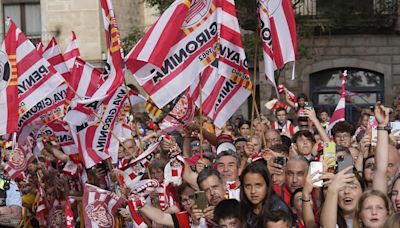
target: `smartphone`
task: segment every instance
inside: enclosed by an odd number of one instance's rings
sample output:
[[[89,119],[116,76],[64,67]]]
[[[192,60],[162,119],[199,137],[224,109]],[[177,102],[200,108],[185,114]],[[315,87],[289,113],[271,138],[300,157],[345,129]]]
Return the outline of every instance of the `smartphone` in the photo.
[[[323,153],[324,159],[333,158],[337,157],[336,156],[336,144],[333,142],[325,142],[324,145],[323,149]],[[335,166],[336,165],[334,161],[327,165],[329,166],[328,171],[334,171],[332,170]]]
[[[207,207],[207,201],[206,196],[204,191],[197,191],[193,194],[195,194],[195,205],[197,205],[197,208],[203,210]]]
[[[312,174],[316,172],[320,172],[312,179],[317,179],[322,175],[323,171],[323,164],[322,162],[314,161],[310,163],[310,173]],[[324,180],[320,180],[316,182],[313,185],[317,187],[322,187],[323,181]]]
[[[377,142],[377,126],[378,124],[376,120],[375,116],[371,116],[370,115],[368,124],[371,129],[371,146],[376,146]]]
[[[307,109],[311,110],[313,107],[311,102],[305,102],[305,104],[304,108]]]
[[[287,160],[286,158],[282,156],[279,156],[274,159],[274,163],[284,166],[286,166]]]
[[[347,168],[348,167],[353,166],[353,159],[351,155],[350,154],[346,154],[346,155],[341,156],[337,158],[337,164],[338,164],[337,168],[337,172],[339,172]],[[352,172],[352,170],[351,170],[348,172]]]

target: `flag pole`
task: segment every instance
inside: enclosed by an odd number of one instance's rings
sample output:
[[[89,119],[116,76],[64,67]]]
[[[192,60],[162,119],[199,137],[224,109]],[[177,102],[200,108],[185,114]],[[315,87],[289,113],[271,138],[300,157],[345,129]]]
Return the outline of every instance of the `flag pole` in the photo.
[[[251,120],[251,124],[250,129],[252,136],[254,133],[253,129],[254,117],[254,113],[257,105],[256,104],[256,99],[255,95],[256,91],[257,73],[257,69],[258,53],[258,37],[259,33],[258,22],[254,37],[255,47],[254,59],[253,66],[253,79],[252,98],[252,105]]]
[[[254,121],[254,111],[261,123],[261,116],[256,103],[256,93],[257,73],[258,52],[258,43],[259,33],[260,31],[258,25],[258,20],[257,22],[257,27],[254,38],[255,40],[255,50],[253,68],[253,78],[252,99],[252,105],[251,124],[250,128],[251,130],[251,134],[254,135],[254,131],[253,127]],[[265,147],[266,143],[266,138],[264,132],[262,134],[262,139]]]
[[[203,119],[202,112],[202,80],[201,73],[199,73],[199,98],[200,102],[199,109],[200,127],[200,158],[203,158],[203,151],[202,147],[203,143],[203,130],[202,117]]]

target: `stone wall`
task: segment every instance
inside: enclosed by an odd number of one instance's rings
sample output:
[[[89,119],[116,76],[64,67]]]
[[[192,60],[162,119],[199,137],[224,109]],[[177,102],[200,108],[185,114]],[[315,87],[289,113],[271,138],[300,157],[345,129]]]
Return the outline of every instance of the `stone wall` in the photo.
[[[79,0],[41,0],[42,26],[42,31],[46,31],[55,34],[62,50],[64,50],[68,44],[71,37],[71,31],[75,31],[79,44],[81,54],[83,58],[88,61],[95,62],[101,60],[101,55],[104,50],[104,33],[100,11],[100,4],[98,0],[87,0],[83,1]],[[46,46],[49,37],[44,36],[42,39]]]

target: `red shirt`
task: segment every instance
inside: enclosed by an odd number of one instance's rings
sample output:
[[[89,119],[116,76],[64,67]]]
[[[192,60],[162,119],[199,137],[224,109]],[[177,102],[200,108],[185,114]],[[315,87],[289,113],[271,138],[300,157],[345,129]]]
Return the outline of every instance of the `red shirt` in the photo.
[[[286,205],[290,206],[290,201],[292,193],[289,190],[286,186],[285,184],[280,185],[276,185],[276,184],[272,187],[273,189],[277,195],[278,196],[286,203]]]

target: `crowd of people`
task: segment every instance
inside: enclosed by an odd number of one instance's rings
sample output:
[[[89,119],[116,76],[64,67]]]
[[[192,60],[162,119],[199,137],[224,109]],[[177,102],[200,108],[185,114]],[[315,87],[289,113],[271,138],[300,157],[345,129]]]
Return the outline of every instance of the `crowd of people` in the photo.
[[[67,227],[64,219],[65,215],[66,199],[71,205],[76,227],[83,224],[82,212],[83,174],[87,175],[86,182],[112,192],[134,202],[134,210],[141,216],[148,227],[322,227],[384,227],[391,228],[400,227],[400,152],[398,132],[390,129],[390,122],[399,121],[398,106],[388,107],[378,102],[372,109],[361,110],[360,121],[356,124],[340,121],[328,130],[330,112],[320,109],[318,113],[307,102],[307,96],[300,94],[295,102],[287,97],[283,101],[275,100],[266,105],[271,111],[270,116],[262,116],[250,121],[237,114],[221,129],[215,128],[207,118],[196,116],[194,121],[168,134],[162,131],[144,114],[136,114],[132,126],[132,138],[122,139],[118,153],[118,162],[113,164],[111,160],[106,160],[90,169],[84,169],[81,165],[74,173],[66,173],[64,167],[73,157],[65,155],[59,147],[47,142],[40,155],[30,161],[23,175],[12,181],[3,166],[7,162],[9,150],[2,148],[2,161],[0,181],[0,225],[14,227]],[[136,158],[149,146],[158,141],[160,145],[151,160],[142,179],[155,179],[159,185],[147,194],[131,195],[134,190],[120,182],[120,172],[136,166],[131,161]],[[117,227],[135,227],[135,219],[125,203],[118,211],[113,224]],[[176,176],[171,172],[177,161],[181,168]],[[371,116],[376,121],[374,126],[370,123]],[[331,144],[334,149],[329,151]]]

